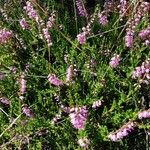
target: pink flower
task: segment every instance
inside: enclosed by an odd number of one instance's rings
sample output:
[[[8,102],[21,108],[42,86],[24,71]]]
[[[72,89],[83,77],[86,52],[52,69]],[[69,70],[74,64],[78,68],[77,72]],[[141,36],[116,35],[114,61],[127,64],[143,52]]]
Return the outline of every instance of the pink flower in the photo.
[[[45,40],[47,41],[48,47],[52,46],[52,42],[51,37],[48,31],[48,28],[44,28],[42,29]]]
[[[66,83],[70,84],[69,83],[71,82],[74,75],[74,69],[73,65],[70,65],[67,70],[66,81]]]
[[[141,66],[136,67],[132,74],[132,78],[134,79],[139,78],[141,78],[140,82],[143,83],[147,83],[145,84],[149,83],[150,75],[150,61],[148,60],[144,62],[143,62]]]
[[[82,0],[76,0],[76,5],[78,9],[80,16],[85,17],[87,16],[87,12],[85,8],[84,4]]]
[[[34,114],[28,106],[24,106],[22,109],[23,113],[28,117],[33,117],[34,115]]]
[[[9,31],[5,29],[1,29],[0,32],[0,44],[6,43],[11,37],[12,35],[12,31]]]
[[[108,22],[107,16],[101,13],[98,15],[99,19],[99,23],[103,25],[104,26],[105,26],[109,23]]]
[[[116,68],[119,64],[120,60],[120,56],[118,55],[114,55],[116,56],[112,57],[110,63],[109,63],[112,68]]]
[[[22,28],[24,30],[29,28],[29,26],[26,21],[25,18],[22,18],[20,21],[20,25]]]
[[[48,77],[48,81],[52,84],[56,86],[62,86],[63,84],[63,82],[57,78],[55,74],[49,74]]]
[[[39,23],[39,17],[36,10],[34,9],[32,4],[29,0],[28,2],[27,0],[26,5],[24,8],[25,9],[27,14],[29,17],[30,18],[34,20],[38,23]]]
[[[1,97],[0,99],[0,103],[4,104],[5,105],[10,105],[10,101],[6,98],[5,97]]]
[[[50,28],[48,29],[52,28],[56,19],[56,15],[55,12],[56,11],[52,12],[50,17],[48,19],[47,24],[47,28]]]
[[[79,34],[78,33],[77,38],[80,44],[85,44],[87,39],[85,32],[83,32]]]
[[[75,128],[80,130],[83,129],[84,129],[85,125],[87,119],[88,111],[86,108],[86,106],[82,106],[84,107],[81,107],[77,108],[79,107],[73,108],[71,109],[70,112],[69,116],[71,120],[71,122]]]
[[[150,35],[150,27],[149,27],[145,29],[140,31],[139,36],[139,37],[143,40],[147,39]]]
[[[127,33],[125,37],[125,43],[127,47],[131,48],[133,46],[134,38],[134,31],[130,30],[128,31],[127,32]]]
[[[120,129],[113,133],[110,133],[108,136],[109,139],[113,141],[118,141],[129,135],[129,132],[130,134],[133,130],[134,132],[134,130],[137,125],[135,122],[129,121],[127,124],[123,125]]]
[[[25,76],[22,74],[19,80],[20,86],[20,93],[21,95],[25,94],[26,90],[26,83]]]
[[[138,118],[141,119],[149,119],[150,117],[150,109],[148,110],[146,110],[138,113]]]

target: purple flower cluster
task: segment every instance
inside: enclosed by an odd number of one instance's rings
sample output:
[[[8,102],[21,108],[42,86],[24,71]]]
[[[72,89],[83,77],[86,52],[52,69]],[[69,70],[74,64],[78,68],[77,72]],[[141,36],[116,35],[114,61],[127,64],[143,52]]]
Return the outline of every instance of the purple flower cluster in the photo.
[[[52,84],[56,86],[62,86],[63,84],[63,82],[57,78],[55,74],[49,74],[48,77],[48,81]]]
[[[85,17],[87,17],[87,12],[85,8],[84,4],[82,0],[76,0],[76,5],[80,16]]]
[[[33,7],[32,3],[29,1],[26,2],[26,7],[25,5],[24,9],[29,17],[29,18],[35,20],[38,24],[39,20],[39,17],[37,12]]]
[[[10,101],[5,97],[1,97],[0,99],[0,103],[4,104],[5,105],[10,105]]]
[[[0,32],[0,44],[6,43],[11,37],[12,36],[12,32],[5,29],[1,29]]]
[[[107,15],[103,13],[99,13],[98,15],[99,19],[99,23],[104,26],[106,26],[108,23]]]
[[[119,64],[120,60],[121,60],[119,55],[114,55],[116,56],[112,57],[110,63],[109,63],[112,68],[116,68]]]
[[[26,106],[23,106],[22,110],[24,114],[28,117],[33,117],[34,115],[34,114],[29,107],[25,105]]]
[[[49,33],[48,28],[44,28],[42,29],[44,37],[46,40],[49,48],[50,47],[52,46],[52,42],[51,37]]]
[[[141,119],[150,119],[150,109],[146,110],[143,111],[138,113],[138,118]]]
[[[54,10],[51,14],[51,15],[48,19],[47,24],[47,28],[50,28],[48,29],[52,28],[56,19],[56,15]]]
[[[140,31],[139,36],[142,40],[144,40],[146,45],[149,46],[150,46],[150,27],[147,27],[147,28]]]
[[[134,122],[130,121],[128,123],[123,126],[118,130],[114,133],[109,134],[108,138],[112,141],[118,141],[129,135],[129,134],[136,129],[134,128],[138,125]]]
[[[78,40],[80,44],[85,44],[87,39],[86,34],[87,33],[83,32],[77,35],[77,40]]]
[[[141,66],[136,67],[132,74],[132,78],[137,79],[135,78],[140,78],[141,79],[140,82],[145,83],[147,83],[148,85],[149,81],[147,80],[150,80],[150,61],[148,60],[144,62],[143,62]]]
[[[130,48],[133,46],[134,42],[134,30],[132,30],[129,28],[128,27],[127,32],[125,38],[125,45]]]
[[[67,70],[66,81],[67,85],[68,84],[72,81],[72,79],[75,74],[74,70],[74,66],[72,65],[70,65]]]
[[[83,137],[79,139],[78,142],[79,145],[84,148],[88,148],[88,147],[90,143],[90,141],[85,137]]]
[[[150,3],[146,2],[142,2],[137,8],[137,12],[133,15],[133,18],[129,19],[128,23],[127,21],[128,27],[126,30],[125,43],[126,46],[130,48],[133,47],[134,39],[135,29],[137,25],[138,25],[141,20],[141,19],[145,14],[146,13],[150,10]]]
[[[78,40],[80,44],[85,44],[87,39],[87,37],[90,33],[91,29],[90,28],[90,22],[87,26],[82,28],[83,33],[82,31],[81,33],[77,35],[77,40]]]
[[[100,100],[96,100],[98,101],[93,102],[92,107],[93,108],[95,109],[101,107],[102,105],[102,101]]]
[[[75,128],[80,130],[83,129],[84,129],[88,114],[88,110],[87,110],[86,106],[82,106],[84,107],[79,107],[71,108],[70,111],[69,118],[70,116],[71,122]]]
[[[20,21],[20,25],[22,28],[24,30],[29,28],[29,26],[25,19],[26,18],[22,18]]]
[[[145,29],[140,31],[139,36],[139,37],[143,40],[147,39],[150,35],[150,27],[149,27]]]
[[[118,5],[120,17],[122,19],[125,15],[126,17],[128,7],[129,7],[127,0],[120,0],[120,4]]]

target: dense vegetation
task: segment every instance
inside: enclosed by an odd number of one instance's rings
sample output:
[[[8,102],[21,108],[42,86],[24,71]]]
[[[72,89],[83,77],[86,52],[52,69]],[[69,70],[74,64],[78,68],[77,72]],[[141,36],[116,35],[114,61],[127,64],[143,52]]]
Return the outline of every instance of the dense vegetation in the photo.
[[[0,2],[0,145],[0,149],[5,150],[9,149],[34,150],[73,150],[77,149],[100,150],[148,150],[150,145],[150,77],[150,3],[142,0],[126,1],[128,0],[109,1],[91,0],[32,0],[28,1],[22,0],[5,0]]]

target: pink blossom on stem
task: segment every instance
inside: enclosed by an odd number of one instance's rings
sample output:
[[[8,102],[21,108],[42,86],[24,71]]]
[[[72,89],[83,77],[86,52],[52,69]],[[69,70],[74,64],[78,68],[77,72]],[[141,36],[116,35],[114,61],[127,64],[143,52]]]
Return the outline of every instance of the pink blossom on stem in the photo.
[[[130,48],[133,46],[134,40],[134,31],[132,30],[128,30],[126,35],[125,38],[125,45]]]
[[[47,41],[48,47],[51,47],[52,45],[51,37],[49,33],[48,28],[44,28],[42,29],[45,40]]]
[[[116,56],[112,57],[110,63],[109,63],[112,68],[116,68],[119,64],[120,60],[121,60],[119,55],[114,55]]]
[[[9,31],[5,29],[0,29],[0,44],[6,43],[11,37],[12,35],[12,31]]]
[[[150,35],[150,27],[149,27],[145,29],[140,31],[139,36],[139,37],[143,40],[147,39]]]
[[[77,40],[78,40],[80,44],[85,44],[87,39],[86,34],[87,33],[83,32],[77,35]]]
[[[138,118],[141,119],[150,119],[150,109],[146,110],[143,111],[138,113]]]
[[[148,84],[150,79],[150,61],[148,60],[144,62],[143,62],[141,66],[136,67],[132,74],[132,78],[135,79],[140,78],[141,80],[140,81],[141,83],[145,83]]]
[[[70,65],[67,70],[66,81],[66,83],[70,84],[69,83],[71,82],[74,75],[74,69],[73,65]]]
[[[102,13],[101,13],[98,15],[99,19],[99,23],[104,26],[106,26],[108,24],[108,20],[106,15]]]
[[[50,17],[48,19],[47,24],[47,28],[50,28],[48,29],[52,28],[56,19],[55,16],[56,18],[55,12],[56,11],[52,12]]]
[[[80,16],[85,17],[87,16],[87,12],[85,8],[84,4],[82,0],[76,0],[76,5]]]
[[[22,109],[23,113],[28,117],[33,117],[34,115],[34,114],[28,106],[24,106]]]
[[[28,2],[27,0],[26,5],[24,8],[26,12],[29,17],[30,18],[34,20],[38,23],[39,23],[39,17],[37,12],[33,7],[32,3],[29,1]]]
[[[49,74],[48,77],[48,81],[52,84],[56,86],[62,86],[63,84],[63,82],[57,78],[55,74]]]
[[[134,131],[137,125],[137,123],[135,122],[129,121],[127,124],[123,125],[120,129],[113,133],[110,133],[108,136],[108,137],[110,140],[116,142],[114,141],[118,141],[129,135],[130,133]]]
[[[22,18],[19,22],[20,22],[20,25],[22,28],[24,30],[29,28],[29,26],[25,19],[26,18]]]
[[[1,97],[0,99],[0,103],[4,104],[5,105],[10,105],[10,101],[5,97]]]
[[[88,114],[88,110],[87,110],[86,106],[82,106],[84,107],[80,107],[72,108],[70,111],[70,112],[69,116],[71,120],[71,122],[75,128],[80,130],[83,129],[84,129]]]
[[[20,90],[19,88],[20,91],[21,96],[22,95],[25,94],[26,90],[26,82],[24,74],[23,73],[20,77],[19,81],[20,85]]]

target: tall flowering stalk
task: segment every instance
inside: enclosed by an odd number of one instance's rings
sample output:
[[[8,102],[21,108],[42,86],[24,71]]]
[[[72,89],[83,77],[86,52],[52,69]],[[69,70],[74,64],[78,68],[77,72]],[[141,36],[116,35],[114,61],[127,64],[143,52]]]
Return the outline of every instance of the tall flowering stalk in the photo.
[[[120,4],[118,5],[120,17],[121,21],[123,17],[127,15],[127,10],[129,6],[128,1],[126,0],[120,0]]]
[[[39,17],[37,12],[33,7],[32,3],[29,1],[26,2],[26,7],[25,5],[24,9],[29,17],[29,18],[35,20],[38,24],[39,22]]]
[[[132,48],[134,43],[134,39],[135,31],[136,26],[140,23],[141,19],[145,14],[145,13],[149,12],[150,8],[150,3],[146,2],[142,2],[136,9],[137,10],[135,14],[134,14],[132,18],[129,19],[127,23],[128,25],[127,29],[126,29],[125,44],[127,47]]]
[[[25,94],[26,90],[26,84],[25,75],[23,73],[20,77],[19,81],[19,85],[20,89],[19,87],[20,94],[20,98],[23,99],[23,95]]]
[[[69,116],[71,120],[71,122],[75,128],[80,130],[83,129],[84,129],[88,114],[88,110],[87,110],[86,106],[82,106],[84,107],[76,107],[71,109],[70,112]]]
[[[85,8],[84,4],[82,0],[76,0],[76,5],[80,16],[85,17],[87,17],[87,12]]]
[[[94,22],[95,19],[97,15],[97,11],[96,13],[94,13],[87,25],[87,26],[82,28],[82,32],[81,32],[77,35],[77,39],[78,41],[81,45],[86,43],[88,35],[89,36],[91,32],[91,27]]]
[[[43,35],[46,41],[47,41],[48,47],[51,47],[52,45],[51,35],[50,34],[48,28],[43,28],[42,31],[43,31]]]
[[[69,86],[69,83],[71,83],[73,78],[75,74],[74,66],[72,65],[70,65],[67,70],[66,81],[66,82]]]
[[[116,132],[112,133],[109,134],[108,137],[110,140],[116,142],[114,141],[118,141],[122,139],[127,136],[134,131],[137,126],[137,123],[135,122],[129,121],[128,123],[123,126],[118,130]]]

